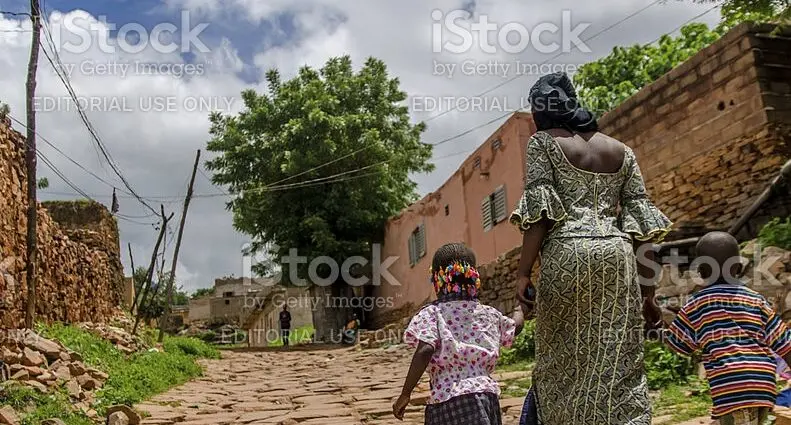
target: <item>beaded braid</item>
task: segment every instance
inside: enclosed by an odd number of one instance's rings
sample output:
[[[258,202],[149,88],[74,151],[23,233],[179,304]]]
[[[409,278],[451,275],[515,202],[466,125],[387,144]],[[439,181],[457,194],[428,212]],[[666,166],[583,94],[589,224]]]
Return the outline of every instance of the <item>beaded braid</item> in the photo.
[[[458,262],[454,262],[446,267],[435,271],[433,267],[429,270],[431,274],[430,281],[433,285],[438,299],[447,298],[477,299],[481,285],[480,277],[478,271],[472,266],[467,263]]]

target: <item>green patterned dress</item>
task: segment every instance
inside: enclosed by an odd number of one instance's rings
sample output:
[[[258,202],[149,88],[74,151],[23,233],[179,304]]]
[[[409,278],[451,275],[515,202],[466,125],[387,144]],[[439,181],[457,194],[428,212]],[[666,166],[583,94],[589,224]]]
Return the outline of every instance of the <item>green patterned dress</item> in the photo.
[[[651,425],[651,413],[643,362],[643,329],[642,306],[632,239],[659,241],[668,233],[671,222],[648,199],[641,173],[632,150],[626,146],[625,158],[620,170],[614,173],[594,173],[579,169],[571,164],[554,138],[545,132],[538,132],[530,139],[527,150],[527,173],[524,193],[510,220],[524,231],[544,215],[556,222],[545,238],[540,255],[540,276],[537,283],[536,332],[536,365],[532,378],[538,397],[539,420],[545,425]]]

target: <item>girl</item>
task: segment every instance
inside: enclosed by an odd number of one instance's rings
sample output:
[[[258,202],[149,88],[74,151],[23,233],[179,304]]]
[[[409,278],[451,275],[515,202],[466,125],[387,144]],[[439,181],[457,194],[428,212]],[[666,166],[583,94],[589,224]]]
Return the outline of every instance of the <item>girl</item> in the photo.
[[[462,243],[446,244],[438,249],[433,258],[430,278],[438,299],[420,310],[405,330],[404,341],[416,349],[401,395],[393,405],[393,414],[402,421],[412,392],[428,366],[432,391],[425,412],[425,425],[501,425],[501,412],[499,404],[500,389],[496,381],[490,377],[498,359],[500,346],[509,347],[522,328],[524,319],[520,310],[515,311],[513,319],[506,317],[496,309],[479,303],[478,297],[481,284],[478,273],[475,269],[476,259],[474,253]]]

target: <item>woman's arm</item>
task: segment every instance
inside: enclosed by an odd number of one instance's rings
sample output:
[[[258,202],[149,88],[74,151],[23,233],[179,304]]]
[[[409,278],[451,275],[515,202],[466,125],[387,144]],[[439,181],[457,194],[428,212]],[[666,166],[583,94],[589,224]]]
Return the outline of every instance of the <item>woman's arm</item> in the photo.
[[[520,261],[518,271],[519,283],[517,286],[517,292],[516,297],[519,302],[528,306],[532,306],[533,301],[526,298],[525,290],[530,283],[531,273],[535,262],[538,257],[544,239],[553,222],[545,217],[537,222],[530,225],[528,229],[524,231],[523,238]]]
[[[662,319],[661,309],[656,302],[655,292],[656,288],[656,280],[659,270],[659,266],[656,260],[656,252],[652,243],[634,240],[634,249],[637,259],[637,270],[640,287],[643,300],[643,315],[649,329],[655,328]]]

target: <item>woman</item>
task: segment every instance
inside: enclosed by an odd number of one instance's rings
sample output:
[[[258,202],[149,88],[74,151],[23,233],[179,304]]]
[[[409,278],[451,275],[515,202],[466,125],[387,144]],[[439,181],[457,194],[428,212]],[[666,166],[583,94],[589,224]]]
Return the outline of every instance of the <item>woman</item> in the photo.
[[[527,310],[536,315],[536,366],[533,372],[534,385],[525,408],[533,401],[537,406],[538,423],[549,425],[651,425],[651,415],[643,363],[644,322],[650,328],[661,322],[661,314],[653,299],[653,288],[648,280],[638,281],[638,266],[643,277],[651,273],[645,262],[637,262],[635,252],[642,243],[660,241],[669,230],[670,222],[648,199],[641,174],[632,150],[618,141],[599,132],[596,120],[592,113],[578,105],[574,88],[566,73],[543,76],[530,91],[530,102],[538,132],[528,141],[525,191],[510,219],[524,232],[517,297]],[[540,252],[541,260],[538,281],[534,288],[530,273]]]

